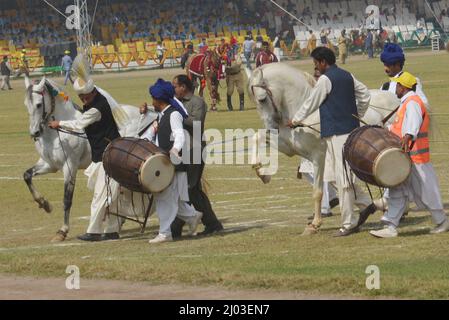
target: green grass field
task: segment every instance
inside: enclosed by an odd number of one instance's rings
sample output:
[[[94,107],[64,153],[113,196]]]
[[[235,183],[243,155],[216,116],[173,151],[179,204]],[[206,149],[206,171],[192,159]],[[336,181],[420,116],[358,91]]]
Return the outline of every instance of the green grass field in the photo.
[[[296,179],[296,170],[299,159],[280,156],[278,173],[270,184],[264,186],[255,175],[250,165],[207,166],[206,175],[210,185],[209,193],[217,214],[224,224],[226,232],[222,235],[198,239],[190,239],[151,246],[147,243],[158,231],[157,219],[153,216],[145,233],[141,236],[135,223],[125,223],[122,240],[102,243],[86,243],[76,240],[76,236],[86,231],[92,194],[87,190],[85,176],[79,171],[71,222],[71,233],[64,244],[51,244],[50,240],[63,222],[62,205],[63,182],[59,173],[35,178],[37,189],[53,203],[54,211],[47,215],[34,203],[22,178],[23,172],[34,164],[38,157],[28,133],[28,117],[24,103],[24,90],[22,81],[13,81],[14,91],[0,91],[0,273],[45,277],[65,277],[66,265],[79,265],[82,278],[133,280],[159,284],[215,285],[230,288],[274,289],[359,297],[428,298],[449,299],[449,233],[441,235],[429,235],[428,231],[433,227],[429,214],[425,212],[411,212],[399,229],[401,235],[395,239],[381,240],[368,235],[368,229],[379,227],[380,212],[370,218],[361,232],[349,237],[335,239],[332,235],[339,225],[338,210],[334,210],[334,217],[326,219],[318,236],[300,237],[312,209],[311,187],[305,181]],[[449,54],[434,55],[415,53],[408,56],[406,69],[420,77],[435,113],[446,113],[449,106]],[[95,76],[98,85],[109,91],[119,102],[136,105],[149,100],[147,88],[160,76],[170,79],[181,69],[162,70],[99,75]],[[449,202],[448,137],[449,117],[439,114],[440,139],[432,143],[433,163],[439,175],[442,196],[445,203]],[[227,113],[222,102],[222,112],[207,114],[207,128],[260,128],[262,124],[251,102],[247,101],[247,111]],[[377,60],[350,59],[346,68],[371,88],[378,88],[386,79],[381,63]],[[369,291],[364,284],[368,275],[364,272],[369,264],[380,267],[381,289]],[[313,64],[294,62],[301,68],[310,72]],[[225,88],[220,89],[225,98]],[[235,94],[234,105],[238,105]],[[76,96],[68,90],[72,98]]]

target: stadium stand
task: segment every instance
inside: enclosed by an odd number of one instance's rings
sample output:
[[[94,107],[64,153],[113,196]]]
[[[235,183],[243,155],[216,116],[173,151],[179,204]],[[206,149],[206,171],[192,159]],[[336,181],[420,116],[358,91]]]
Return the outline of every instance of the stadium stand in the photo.
[[[228,42],[233,34],[241,44],[248,33],[255,37],[260,35],[266,40],[272,39],[277,35],[281,35],[284,54],[292,54],[294,46],[304,55],[311,28],[319,40],[321,31],[328,30],[328,39],[334,44],[341,31],[345,28],[352,41],[351,49],[356,50],[362,46],[366,20],[365,11],[368,3],[376,5],[380,8],[380,21],[383,31],[377,34],[382,41],[396,41],[405,46],[430,45],[430,38],[434,34],[439,36],[445,30],[449,30],[449,0],[431,1],[433,12],[420,0],[332,0],[281,0],[277,2],[308,25],[302,25],[274,6],[270,1],[256,0],[167,0],[163,1],[143,0],[99,0],[92,31],[93,53],[99,55],[98,60],[106,64],[115,61],[126,67],[130,61],[141,62],[145,59],[156,59],[156,50],[157,42],[162,42],[165,47],[167,58],[179,58],[188,42],[197,46],[202,38],[207,38],[208,45],[215,45],[224,37]],[[11,55],[13,64],[21,48],[28,48],[27,54],[37,66],[45,64],[39,51],[41,47],[65,42],[69,43],[75,41],[75,31],[66,28],[64,17],[39,0],[2,0],[0,4],[0,55]],[[55,7],[64,13],[67,6],[73,4],[73,0],[49,0]],[[92,12],[96,0],[88,0],[89,7]]]

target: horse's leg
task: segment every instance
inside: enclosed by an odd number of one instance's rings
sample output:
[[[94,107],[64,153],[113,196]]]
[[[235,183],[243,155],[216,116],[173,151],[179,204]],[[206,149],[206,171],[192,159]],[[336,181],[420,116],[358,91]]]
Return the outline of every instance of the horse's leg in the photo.
[[[205,87],[206,86],[209,93],[209,95],[211,99],[211,106],[210,110],[213,111],[217,111],[217,106],[216,108],[217,103],[217,99],[214,93],[212,82],[209,75],[206,75],[204,79],[205,79],[206,83]]]
[[[314,167],[314,171],[313,175],[314,179],[313,189],[314,211],[314,218],[312,222],[306,228],[303,233],[303,235],[309,235],[317,233],[322,223],[321,210],[321,206],[323,195],[323,184],[324,168],[325,160],[324,156],[319,158],[313,162]]]
[[[70,221],[70,213],[76,181],[76,177],[78,166],[72,165],[67,162],[63,168],[64,178],[64,198],[63,202],[64,210],[64,223],[62,227],[58,230],[56,236],[51,240],[54,242],[64,241],[69,231],[70,224],[69,219]]]
[[[31,168],[24,172],[24,179],[32,195],[34,200],[39,204],[39,208],[43,208],[48,214],[52,211],[52,207],[50,203],[40,194],[34,186],[32,182],[32,178],[37,175],[40,175],[48,173],[53,173],[57,171],[49,166],[43,159],[39,159],[39,161]]]
[[[266,135],[258,131],[252,138],[252,144],[253,142],[252,150],[251,163],[256,172],[257,175],[262,181],[265,185],[271,181],[271,176],[261,174],[262,165],[259,152],[262,140],[265,144],[266,139]]]

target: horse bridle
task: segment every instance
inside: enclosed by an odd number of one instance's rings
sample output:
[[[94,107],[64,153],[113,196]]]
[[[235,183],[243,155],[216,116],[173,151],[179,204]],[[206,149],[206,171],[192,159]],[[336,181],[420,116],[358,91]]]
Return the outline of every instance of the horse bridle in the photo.
[[[41,132],[43,131],[43,127],[47,124],[55,109],[55,98],[52,93],[51,95],[50,89],[47,83],[45,83],[45,88],[41,91],[37,91],[33,90],[32,93],[38,94],[42,96],[42,107],[43,109],[41,121],[39,125],[40,131]],[[50,112],[47,113],[46,108],[45,100],[45,96],[44,95],[46,91],[49,93],[51,101],[51,107]]]
[[[273,94],[271,90],[268,86],[264,80],[262,80],[262,83],[258,85],[252,85],[251,88],[252,93],[255,98],[254,88],[260,88],[266,91],[267,94],[270,99],[271,102],[276,116],[276,118],[273,118],[274,121],[280,125],[282,117],[282,115],[274,99]]]

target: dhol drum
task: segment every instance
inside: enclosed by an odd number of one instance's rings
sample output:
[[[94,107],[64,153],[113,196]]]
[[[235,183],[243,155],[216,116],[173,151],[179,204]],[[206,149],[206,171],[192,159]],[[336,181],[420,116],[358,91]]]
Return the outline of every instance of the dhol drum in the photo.
[[[349,136],[344,146],[344,157],[352,170],[359,179],[370,184],[382,187],[394,187],[405,181],[408,177],[411,171],[411,160],[408,154],[401,149],[401,142],[400,138],[382,127],[376,126],[363,126],[353,131]]]
[[[149,141],[135,138],[118,138],[111,142],[106,149],[103,155],[103,165],[106,173],[124,187],[136,192],[149,193],[158,193],[163,191],[171,184],[175,172],[175,168],[167,154],[161,149]]]

